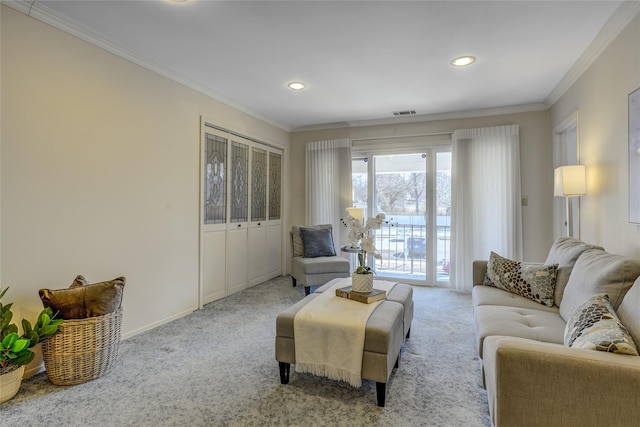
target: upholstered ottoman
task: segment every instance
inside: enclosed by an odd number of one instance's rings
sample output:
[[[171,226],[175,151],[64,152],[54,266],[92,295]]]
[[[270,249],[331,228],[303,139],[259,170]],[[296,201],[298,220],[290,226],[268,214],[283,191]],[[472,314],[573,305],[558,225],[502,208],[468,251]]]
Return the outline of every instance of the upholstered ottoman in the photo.
[[[385,404],[386,384],[394,368],[398,366],[401,347],[405,337],[409,338],[413,312],[412,287],[405,284],[396,284],[394,288],[389,292],[386,299],[378,305],[367,321],[365,331],[365,339],[362,362],[362,378],[376,382],[377,404],[383,408]],[[290,365],[296,363],[295,351],[294,320],[296,313],[309,302],[341,279],[334,279],[279,314],[276,320],[276,359],[279,363],[281,383],[286,385],[289,381],[290,371]]]

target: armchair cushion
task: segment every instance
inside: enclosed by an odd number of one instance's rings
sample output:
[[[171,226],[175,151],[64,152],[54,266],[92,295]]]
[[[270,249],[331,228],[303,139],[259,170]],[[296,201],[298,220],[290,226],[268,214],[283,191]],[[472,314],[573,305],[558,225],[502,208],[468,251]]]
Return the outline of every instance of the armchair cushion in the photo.
[[[329,228],[324,228],[316,229],[314,228],[300,227],[304,248],[304,258],[310,258],[336,256],[332,234],[332,230]]]
[[[296,225],[292,226],[291,234],[292,242],[292,257],[300,257],[304,256],[304,246],[300,229],[301,227],[308,228],[320,229],[325,228],[332,229],[332,224],[321,224],[323,225],[304,226]]]

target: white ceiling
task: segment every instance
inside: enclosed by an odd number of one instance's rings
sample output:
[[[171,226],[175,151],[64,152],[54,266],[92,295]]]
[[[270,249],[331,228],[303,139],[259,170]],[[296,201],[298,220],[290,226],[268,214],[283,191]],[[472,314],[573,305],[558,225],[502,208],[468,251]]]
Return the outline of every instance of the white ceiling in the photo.
[[[549,106],[589,52],[589,47],[610,17],[620,15],[621,1],[216,1],[192,0],[179,4],[168,0],[128,1],[104,0],[66,1],[30,0],[18,2],[23,10],[28,6],[32,15],[128,58],[133,61],[288,130],[369,123],[393,122],[393,111],[415,110],[421,120],[474,111],[495,111],[499,109],[541,109]],[[466,69],[450,66],[451,59],[464,54],[477,56],[477,62]],[[287,82],[300,79],[309,85],[306,90],[295,92],[287,88]]]

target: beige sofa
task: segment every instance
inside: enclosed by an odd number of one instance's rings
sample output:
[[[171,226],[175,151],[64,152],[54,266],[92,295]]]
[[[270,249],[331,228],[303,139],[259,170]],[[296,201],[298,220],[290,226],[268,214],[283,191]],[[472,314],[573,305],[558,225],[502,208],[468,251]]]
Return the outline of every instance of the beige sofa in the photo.
[[[550,307],[511,292],[483,284],[487,270],[487,261],[475,261],[473,267],[473,302],[478,354],[482,362],[484,384],[487,393],[492,423],[497,427],[508,426],[640,426],[640,357],[565,346],[564,341],[566,323],[573,311],[591,296],[600,293],[608,293],[612,307],[640,350],[640,261],[610,254],[598,247],[569,238],[560,238],[554,244],[544,265],[559,264],[554,296],[554,305]]]

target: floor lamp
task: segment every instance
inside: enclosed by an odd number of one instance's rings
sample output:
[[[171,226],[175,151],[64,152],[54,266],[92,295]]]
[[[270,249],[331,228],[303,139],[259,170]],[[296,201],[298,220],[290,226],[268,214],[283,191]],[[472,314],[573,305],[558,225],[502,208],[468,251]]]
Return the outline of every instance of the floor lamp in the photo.
[[[566,197],[567,207],[567,222],[568,236],[573,237],[573,197],[586,195],[586,170],[584,165],[571,165],[569,166],[563,166],[559,167],[554,170],[554,196],[562,197]]]

